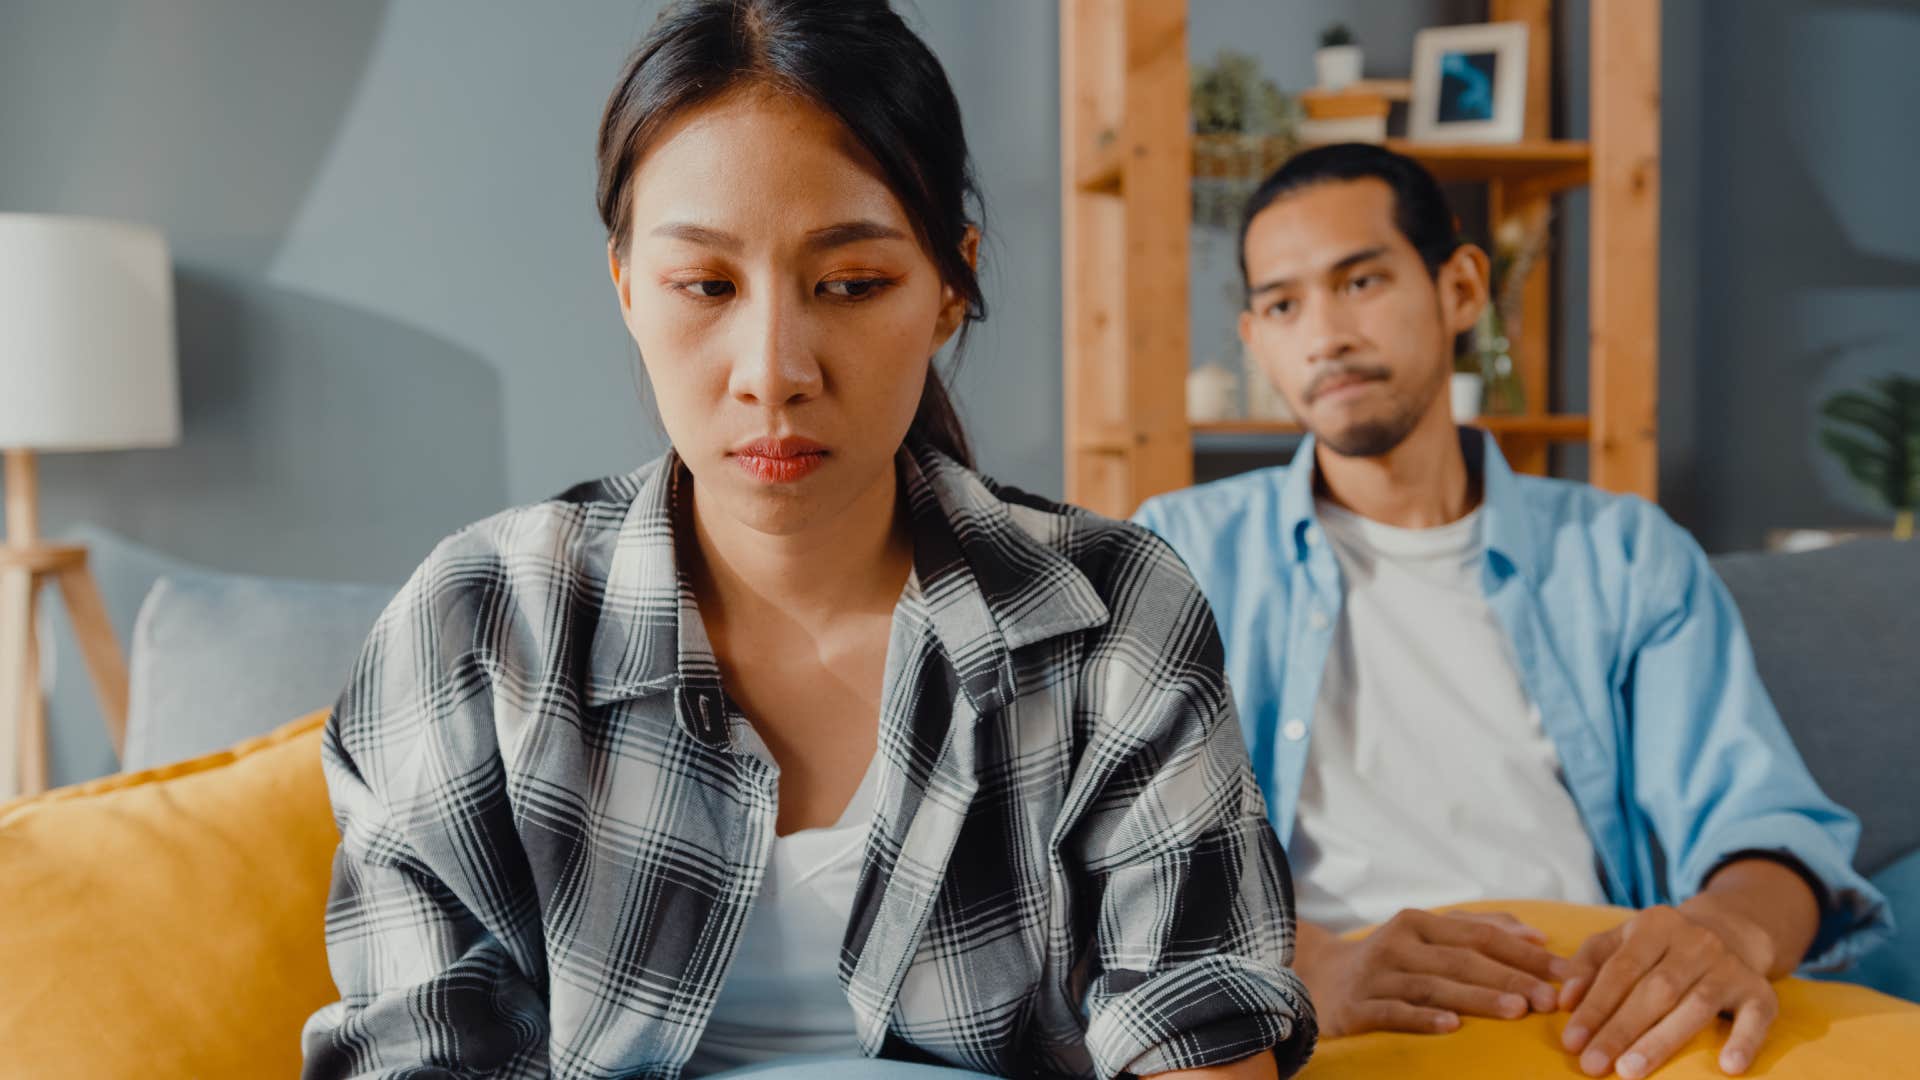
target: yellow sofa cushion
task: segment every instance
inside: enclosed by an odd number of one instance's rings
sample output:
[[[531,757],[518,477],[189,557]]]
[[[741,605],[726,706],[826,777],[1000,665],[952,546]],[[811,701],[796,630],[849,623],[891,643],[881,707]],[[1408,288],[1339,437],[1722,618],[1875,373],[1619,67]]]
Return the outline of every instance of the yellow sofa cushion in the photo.
[[[1815,1080],[1912,1075],[1920,1058],[1920,1007],[1858,986],[1790,978],[1776,983],[1781,1009],[1767,1043],[1745,1076]],[[1567,1014],[1536,1014],[1514,1021],[1466,1018],[1458,1031],[1440,1036],[1378,1033],[1321,1042],[1303,1078],[1395,1078],[1399,1080],[1469,1076],[1500,1077],[1584,1077],[1574,1056],[1560,1049],[1559,1039]],[[1534,901],[1463,904],[1459,910],[1506,911],[1547,934],[1549,950],[1568,956],[1588,937],[1617,925],[1632,914],[1629,910]],[[1654,1076],[1660,1080],[1724,1080],[1716,1059],[1731,1024],[1725,1020],[1699,1036]]]
[[[336,836],[318,757],[323,711],[284,726],[273,733],[199,759],[57,790],[0,807],[0,1077],[292,1077],[300,1070],[299,1030],[308,1014],[337,997],[325,954],[323,921]]]

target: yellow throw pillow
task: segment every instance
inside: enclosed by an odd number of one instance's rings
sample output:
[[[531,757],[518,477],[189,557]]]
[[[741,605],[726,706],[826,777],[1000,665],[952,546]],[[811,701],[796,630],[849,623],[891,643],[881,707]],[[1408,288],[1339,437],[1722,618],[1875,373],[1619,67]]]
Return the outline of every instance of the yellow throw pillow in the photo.
[[[0,806],[0,1077],[293,1077],[300,1069],[299,1031],[307,1015],[338,996],[326,962],[323,920],[337,838],[318,756],[324,710],[284,726],[273,733],[199,759],[58,790]]]
[[[1762,1052],[1745,1075],[1778,1079],[1834,1080],[1911,1075],[1920,1059],[1920,1007],[1858,986],[1789,978],[1776,983],[1781,1010]],[[1518,1021],[1465,1018],[1459,1031],[1444,1035],[1374,1034],[1321,1042],[1303,1078],[1392,1078],[1406,1080],[1463,1077],[1583,1077],[1575,1057],[1561,1050],[1559,1039],[1567,1014],[1533,1014]],[[1587,937],[1617,925],[1633,913],[1624,909],[1534,901],[1463,904],[1458,910],[1505,911],[1547,934],[1549,950],[1569,956]],[[1697,1037],[1654,1076],[1659,1080],[1725,1080],[1716,1063],[1731,1023],[1723,1021]]]

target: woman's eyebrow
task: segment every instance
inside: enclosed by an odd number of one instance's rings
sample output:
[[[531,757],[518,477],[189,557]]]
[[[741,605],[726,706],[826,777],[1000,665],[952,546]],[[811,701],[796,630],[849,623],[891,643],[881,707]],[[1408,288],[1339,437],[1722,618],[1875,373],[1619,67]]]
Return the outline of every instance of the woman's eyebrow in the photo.
[[[738,251],[743,245],[739,238],[723,231],[690,223],[668,223],[650,229],[650,235],[673,239],[677,239],[699,245],[717,248],[731,252]]]
[[[807,235],[806,245],[815,250],[824,250],[870,240],[907,239],[906,234],[895,228],[872,220],[859,220],[840,223],[811,231]]]

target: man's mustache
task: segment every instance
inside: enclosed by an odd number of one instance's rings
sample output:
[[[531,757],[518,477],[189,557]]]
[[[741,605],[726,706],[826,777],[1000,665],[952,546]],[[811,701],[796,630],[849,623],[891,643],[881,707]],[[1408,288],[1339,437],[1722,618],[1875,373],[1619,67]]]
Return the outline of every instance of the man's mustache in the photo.
[[[1385,367],[1345,363],[1339,363],[1320,372],[1308,386],[1305,396],[1308,403],[1315,401],[1336,382],[1358,382],[1386,381],[1392,373]]]

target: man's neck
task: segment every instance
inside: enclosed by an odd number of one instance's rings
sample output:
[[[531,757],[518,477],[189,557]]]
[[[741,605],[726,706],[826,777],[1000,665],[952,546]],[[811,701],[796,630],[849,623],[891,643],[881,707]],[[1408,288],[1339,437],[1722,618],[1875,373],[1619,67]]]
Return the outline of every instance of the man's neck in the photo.
[[[1387,454],[1370,457],[1343,457],[1322,443],[1316,443],[1317,494],[1330,499],[1334,504],[1370,520],[1395,527],[1412,529],[1433,528],[1457,521],[1473,510],[1480,500],[1479,484],[1468,468],[1455,425],[1445,412],[1430,412],[1407,438]]]

